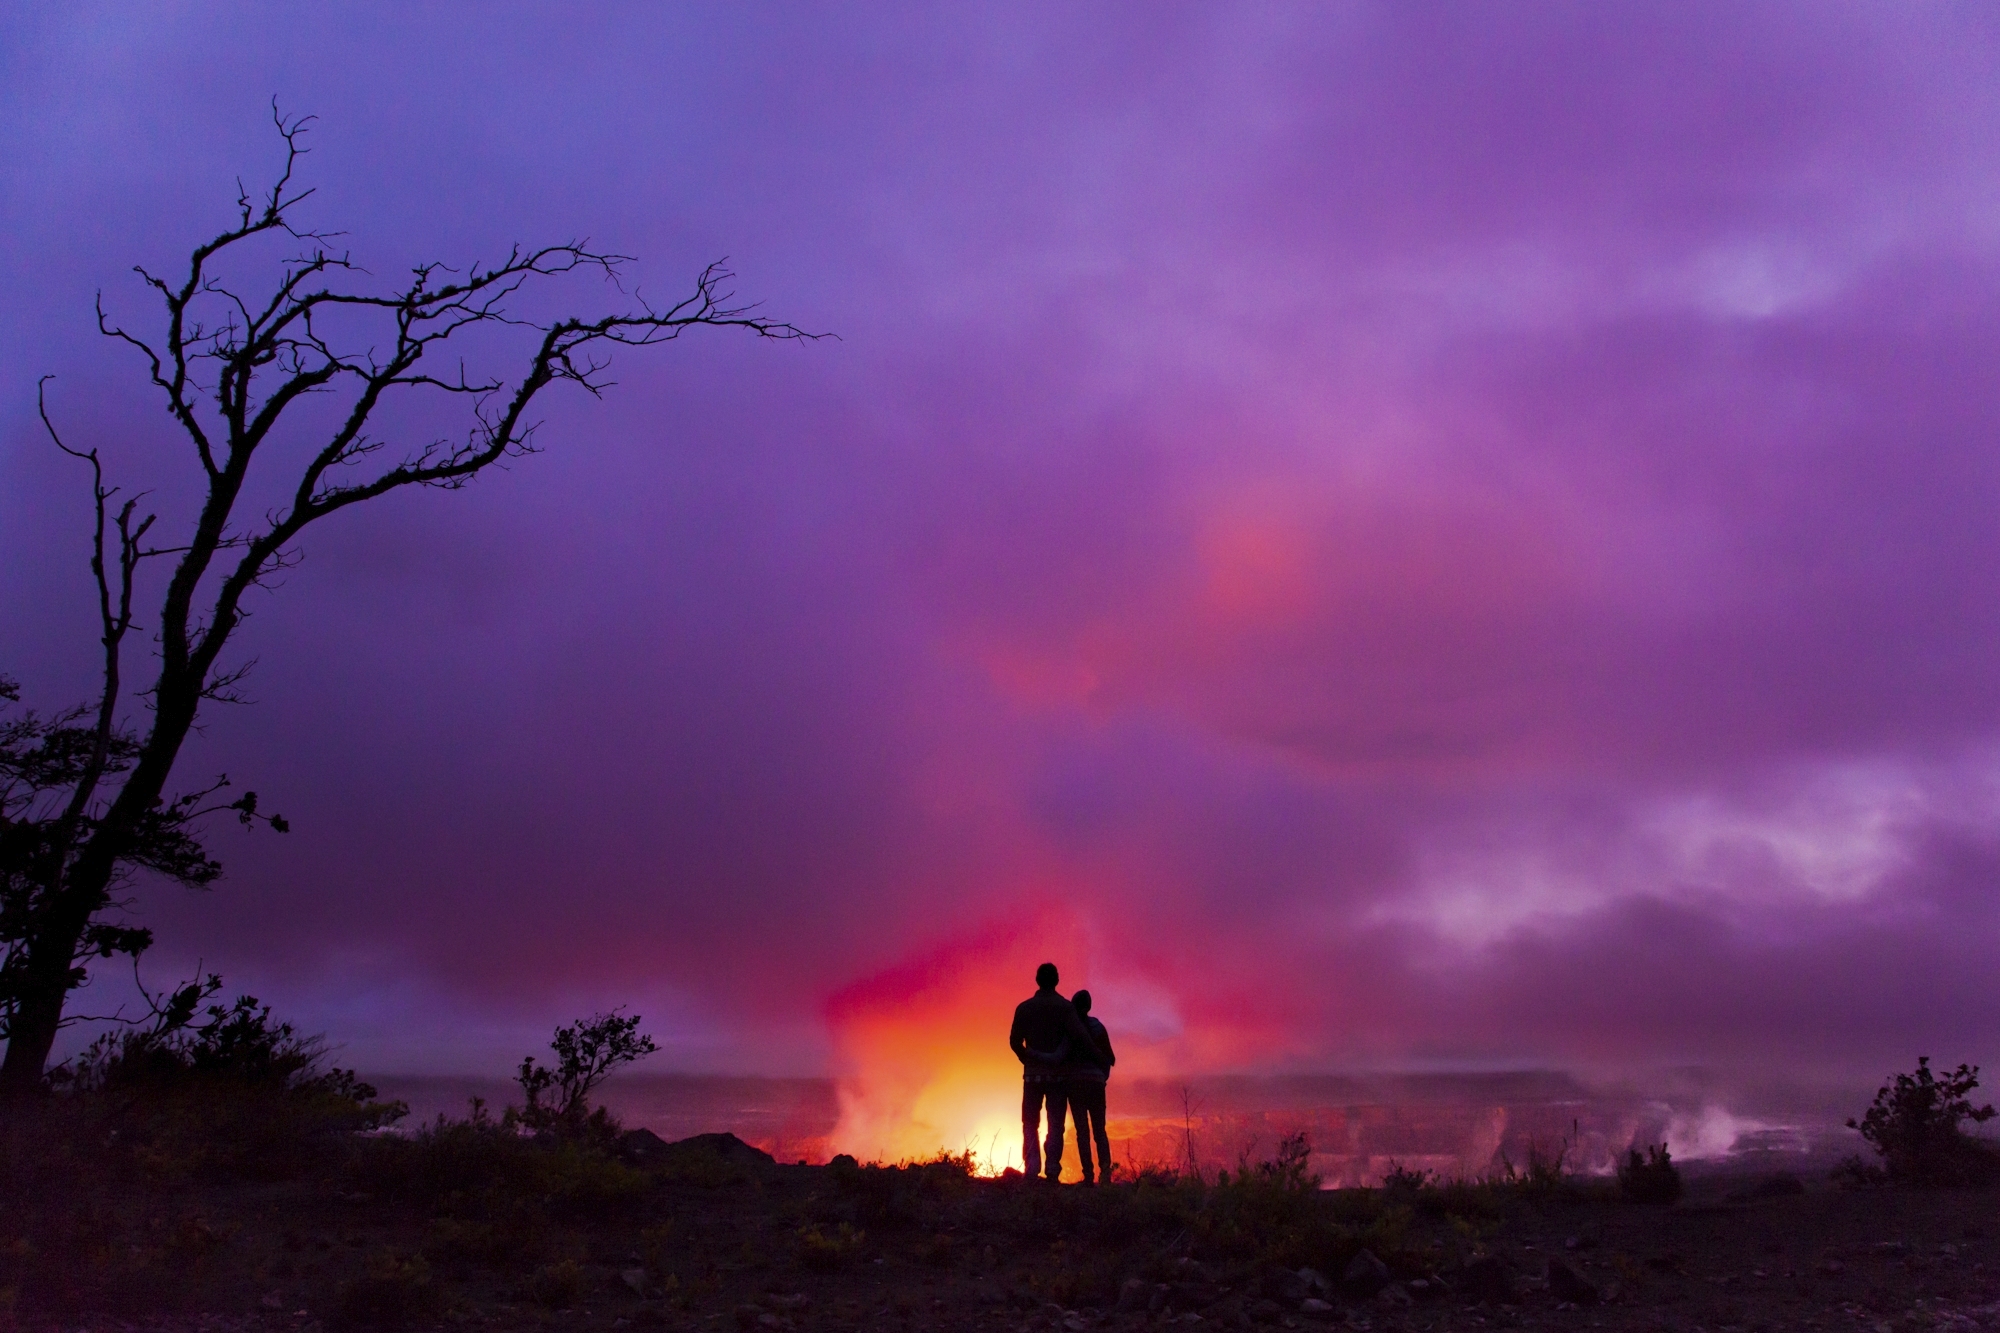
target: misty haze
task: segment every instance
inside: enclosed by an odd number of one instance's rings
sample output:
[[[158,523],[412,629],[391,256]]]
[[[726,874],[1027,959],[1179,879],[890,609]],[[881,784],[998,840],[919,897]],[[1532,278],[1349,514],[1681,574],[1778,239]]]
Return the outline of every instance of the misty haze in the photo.
[[[1976,4],[724,5],[51,6],[0,2],[0,294],[0,1329],[255,1333],[476,1327],[1038,1333],[1194,1329],[2000,1330],[2000,1135],[1987,1074],[2000,1050],[2000,184],[1999,21]]]

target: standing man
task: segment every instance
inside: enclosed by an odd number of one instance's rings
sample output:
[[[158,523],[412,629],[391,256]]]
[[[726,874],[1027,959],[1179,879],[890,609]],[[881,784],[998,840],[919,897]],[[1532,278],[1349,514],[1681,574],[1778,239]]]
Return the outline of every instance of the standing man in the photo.
[[[1055,990],[1060,977],[1055,964],[1046,962],[1036,969],[1037,993],[1016,1007],[1008,1044],[1023,1065],[1023,1159],[1027,1174],[1032,1180],[1045,1172],[1047,1181],[1055,1182],[1060,1178],[1066,1106],[1066,1064],[1072,1051],[1095,1051],[1093,1037],[1072,1004]],[[1047,1140],[1037,1143],[1044,1105],[1047,1110]]]
[[[1095,1184],[1099,1176],[1108,1184],[1113,1166],[1105,1123],[1106,1090],[1110,1071],[1116,1057],[1103,1022],[1090,1016],[1092,1001],[1089,991],[1080,989],[1072,996],[1072,1004],[1093,1039],[1094,1047],[1073,1047],[1065,1069],[1066,1099],[1074,1121],[1084,1185]],[[1092,1153],[1093,1141],[1096,1149],[1097,1169],[1093,1171]]]

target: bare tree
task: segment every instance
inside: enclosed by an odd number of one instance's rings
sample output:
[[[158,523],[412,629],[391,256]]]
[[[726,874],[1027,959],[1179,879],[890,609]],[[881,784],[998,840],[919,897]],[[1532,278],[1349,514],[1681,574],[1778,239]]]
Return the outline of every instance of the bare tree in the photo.
[[[29,717],[16,749],[29,756],[56,722],[63,763],[34,768],[39,803],[0,809],[0,904],[0,1019],[7,1042],[0,1091],[38,1088],[70,994],[84,979],[89,958],[140,953],[151,936],[115,919],[123,876],[173,853],[166,873],[194,885],[214,879],[213,863],[194,840],[191,822],[217,808],[262,821],[253,795],[222,807],[209,799],[218,788],[176,798],[166,792],[178,755],[205,702],[234,699],[246,665],[227,665],[222,654],[245,617],[244,596],[297,559],[296,540],[307,527],[343,509],[409,487],[457,488],[492,465],[535,450],[533,410],[545,389],[562,382],[601,394],[611,348],[668,342],[692,327],[727,327],[778,340],[813,336],[733,302],[727,269],[711,264],[685,299],[661,309],[633,295],[622,313],[543,320],[519,312],[514,299],[527,286],[581,271],[617,283],[628,257],[594,250],[582,242],[511,250],[502,262],[458,270],[425,262],[399,286],[377,291],[332,233],[304,229],[292,220],[312,191],[293,184],[310,118],[287,119],[273,110],[287,156],[275,183],[258,198],[240,188],[236,223],[192,250],[185,273],[171,279],[136,269],[164,307],[163,327],[144,337],[113,321],[98,298],[99,330],[137,350],[200,470],[201,502],[189,529],[162,543],[139,497],[117,504],[97,450],[64,443],[43,402],[43,421],[56,445],[93,468],[96,528],[93,562],[104,655],[97,702],[46,721]],[[123,657],[142,566],[157,559],[169,570],[154,626],[159,669],[149,690],[150,722],[140,733],[120,727]],[[404,447],[380,425],[385,405],[416,398],[465,402],[463,433]],[[470,375],[461,359],[441,367],[448,342],[471,331],[522,338],[515,375]],[[232,262],[256,259],[258,242],[283,242],[291,251],[261,290],[247,294],[219,274]],[[282,499],[263,513],[242,513],[260,455],[272,460],[255,474],[259,494],[278,477]],[[332,394],[335,412],[293,410]]]

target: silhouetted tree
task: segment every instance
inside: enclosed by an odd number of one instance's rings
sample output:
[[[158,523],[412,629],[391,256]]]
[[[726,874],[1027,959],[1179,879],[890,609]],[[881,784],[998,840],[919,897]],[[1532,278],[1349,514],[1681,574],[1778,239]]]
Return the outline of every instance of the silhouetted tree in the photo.
[[[29,817],[2,825],[0,1007],[7,1042],[0,1091],[36,1088],[87,959],[142,952],[151,937],[122,920],[119,885],[134,868],[150,868],[197,887],[219,873],[189,825],[213,807],[260,820],[253,795],[221,808],[211,802],[219,783],[189,797],[166,794],[179,751],[206,702],[233,699],[248,664],[225,665],[222,654],[245,617],[244,596],[297,559],[295,542],[308,526],[349,507],[409,487],[457,488],[490,466],[534,450],[536,400],[555,383],[602,393],[610,348],[668,342],[694,326],[725,326],[780,340],[811,336],[732,302],[726,269],[711,264],[686,299],[662,309],[642,301],[619,314],[538,319],[511,304],[526,285],[585,270],[615,283],[628,259],[578,242],[510,251],[503,261],[456,270],[434,262],[417,265],[402,284],[379,290],[330,234],[294,225],[296,208],[313,193],[292,184],[309,118],[288,120],[273,112],[287,155],[275,183],[259,198],[239,189],[237,222],[192,250],[185,272],[170,279],[136,269],[164,307],[160,328],[142,338],[97,308],[100,331],[136,349],[197,464],[202,500],[190,526],[161,545],[137,497],[115,506],[98,451],[65,443],[42,400],[42,419],[57,447],[92,467],[96,515],[95,578],[104,658],[96,703],[49,719],[21,719],[10,756],[35,796]],[[154,625],[159,667],[147,691],[151,720],[141,732],[120,726],[124,638],[134,626],[135,585],[141,566],[156,559],[170,568]],[[398,447],[377,420],[383,405],[422,396],[466,403],[462,435]],[[448,342],[468,332],[527,337],[515,375],[469,376],[462,359],[439,367]],[[241,290],[218,271],[258,257],[256,242],[296,245],[259,290]],[[244,513],[255,460],[260,492],[281,467],[278,504]]]
[[[1938,1078],[1929,1068],[1928,1057],[1920,1057],[1914,1074],[1898,1074],[1880,1088],[1864,1117],[1846,1120],[1882,1157],[1888,1179],[1902,1183],[1944,1185],[1987,1183],[2000,1177],[2000,1161],[1991,1145],[1969,1137],[1962,1128],[1963,1122],[1984,1123],[1997,1115],[1993,1105],[1974,1106],[1969,1095],[1978,1088],[1978,1068],[1964,1064]],[[1865,1172],[1851,1169],[1852,1176],[1865,1179]]]
[[[31,947],[48,932],[49,920],[61,907],[60,891],[77,851],[100,833],[102,807],[91,801],[87,783],[94,770],[114,777],[130,768],[141,743],[128,729],[106,725],[82,705],[47,717],[19,706],[19,683],[0,676],[0,1038],[11,1037],[23,997],[29,993]],[[152,932],[118,918],[123,887],[137,871],[147,870],[191,888],[207,887],[222,867],[208,854],[192,826],[209,814],[232,810],[245,825],[261,821],[283,832],[287,826],[283,817],[259,813],[254,791],[226,804],[218,799],[227,779],[162,802],[143,812],[125,835],[104,893],[104,908],[73,938],[68,979],[71,989],[84,980],[90,961],[125,956],[135,959],[151,945]],[[168,1021],[206,996],[199,982],[153,1002],[155,1016]]]
[[[553,1066],[541,1066],[532,1055],[523,1060],[516,1075],[525,1099],[518,1120],[532,1129],[580,1129],[590,1116],[589,1094],[618,1069],[656,1052],[658,1048],[651,1036],[637,1031],[642,1018],[613,1011],[578,1021],[556,1031],[549,1046],[556,1057]]]

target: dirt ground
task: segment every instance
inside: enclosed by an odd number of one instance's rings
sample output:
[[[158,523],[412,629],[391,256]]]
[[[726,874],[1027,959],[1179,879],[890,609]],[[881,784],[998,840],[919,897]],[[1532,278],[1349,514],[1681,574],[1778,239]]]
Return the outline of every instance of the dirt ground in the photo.
[[[412,1200],[372,1195],[346,1176],[211,1188],[142,1187],[59,1234],[22,1223],[50,1201],[17,1199],[0,1229],[14,1284],[0,1290],[7,1320],[19,1328],[213,1330],[217,1333],[316,1333],[348,1327],[691,1330],[1006,1330],[1012,1333],[1080,1333],[1089,1329],[1725,1329],[2000,1330],[2000,1194],[1964,1191],[1838,1190],[1820,1180],[1718,1175],[1698,1180],[1675,1206],[1624,1203],[1607,1186],[1437,1194],[1220,1188],[1159,1179],[1097,1188],[969,1178],[945,1164],[905,1170],[765,1164],[748,1151],[705,1152],[621,1180],[615,1196],[562,1208],[447,1191]]]

